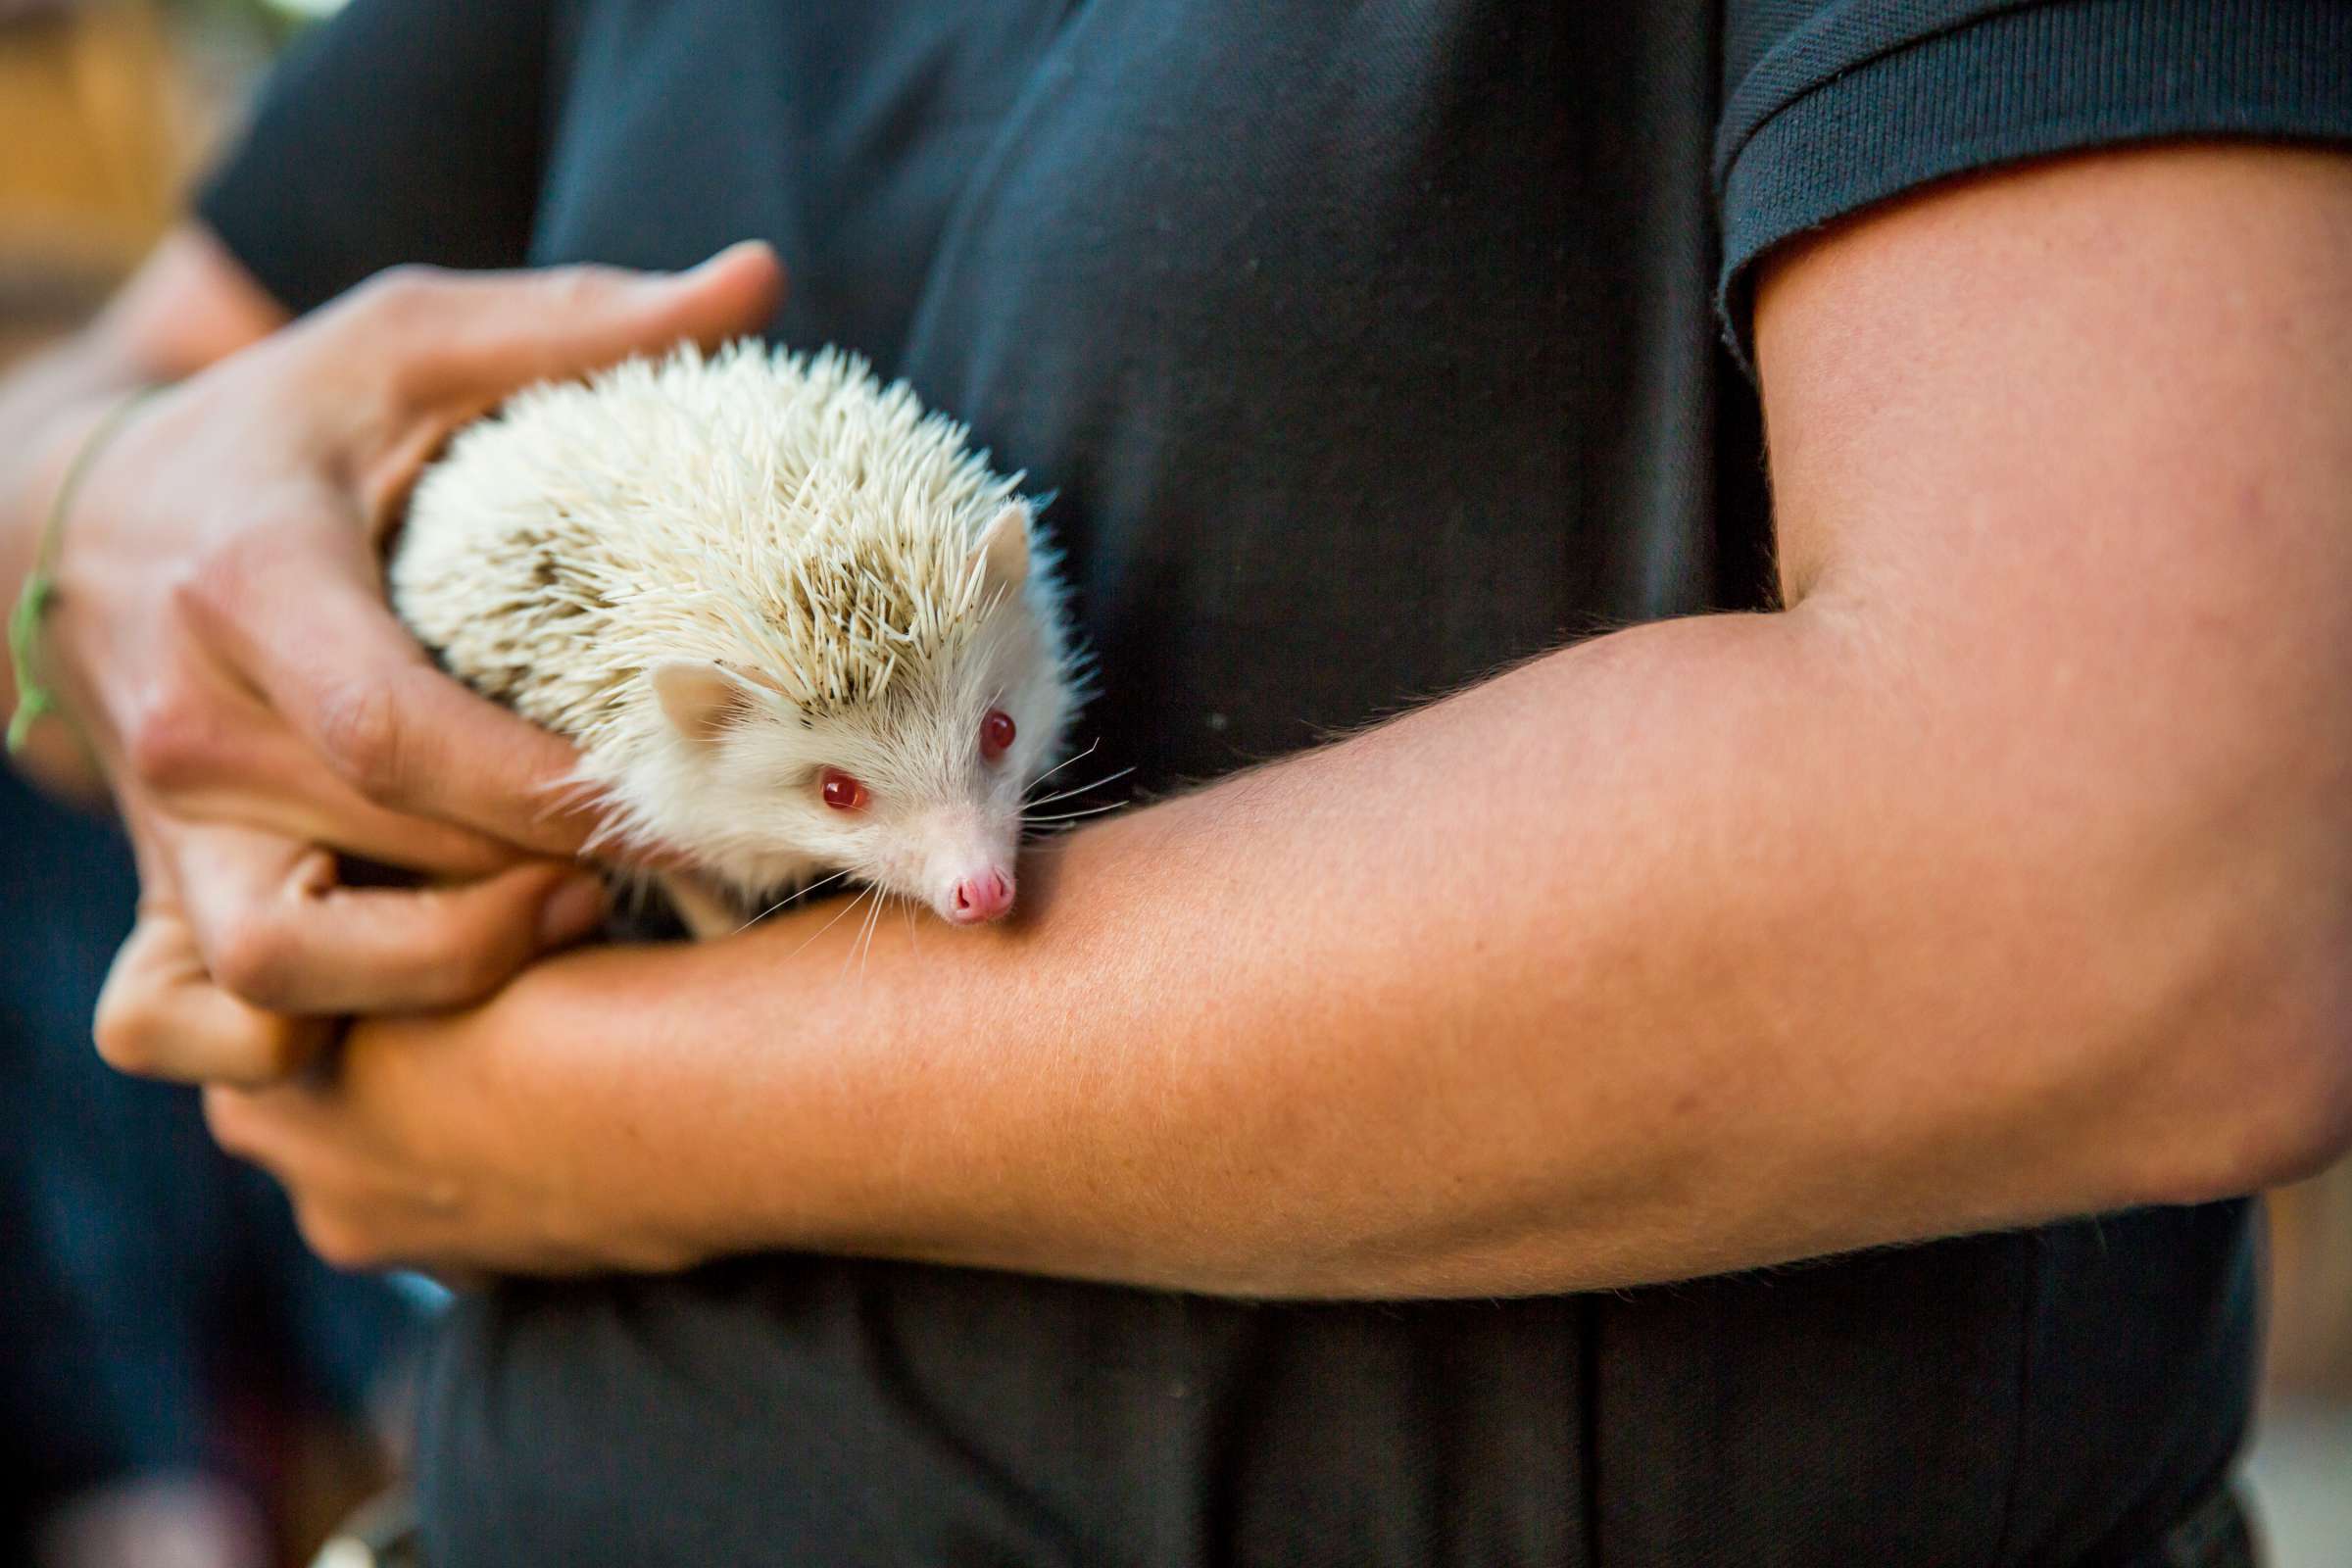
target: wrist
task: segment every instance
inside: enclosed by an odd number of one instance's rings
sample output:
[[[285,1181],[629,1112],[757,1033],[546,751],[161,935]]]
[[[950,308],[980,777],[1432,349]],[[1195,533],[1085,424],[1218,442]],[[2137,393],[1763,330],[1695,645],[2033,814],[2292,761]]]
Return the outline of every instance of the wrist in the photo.
[[[662,1036],[675,1005],[659,1004],[648,987],[663,984],[656,959],[693,950],[664,943],[647,948],[592,948],[547,959],[524,970],[488,1002],[429,1032],[462,1083],[430,1070],[416,1039],[385,1042],[416,1067],[421,1078],[412,1102],[434,1121],[433,1137],[451,1143],[449,1165],[472,1172],[516,1244],[514,1250],[574,1260],[568,1266],[649,1273],[680,1271],[730,1250],[709,1226],[710,1190],[693,1174],[697,1161],[679,1131],[692,1123],[692,1077]]]
[[[85,395],[52,413],[19,445],[19,460],[0,481],[0,612],[13,617],[30,579],[45,569],[54,574],[64,539],[50,537],[61,495],[81,459],[119,417],[127,394],[119,387],[101,395]],[[35,784],[53,793],[86,801],[102,799],[106,785],[85,748],[63,723],[19,724],[19,743],[10,748],[10,761]],[[45,625],[31,639],[38,646],[32,669],[19,673],[17,637],[0,639],[0,712],[14,725],[25,677],[46,688],[57,672],[53,655],[47,667],[40,662],[48,645]]]

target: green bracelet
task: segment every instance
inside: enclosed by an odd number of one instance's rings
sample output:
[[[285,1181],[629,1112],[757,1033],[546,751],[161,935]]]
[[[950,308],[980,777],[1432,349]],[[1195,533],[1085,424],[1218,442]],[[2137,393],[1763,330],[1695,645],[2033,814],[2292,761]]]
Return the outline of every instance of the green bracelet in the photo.
[[[6,731],[6,748],[11,757],[21,753],[38,716],[59,710],[54,694],[33,673],[40,626],[56,595],[55,561],[69,508],[99,454],[144,402],[164,387],[152,384],[119,401],[85,437],[55,493],[32,564],[24,581],[8,625],[8,644],[15,676],[17,703]]]

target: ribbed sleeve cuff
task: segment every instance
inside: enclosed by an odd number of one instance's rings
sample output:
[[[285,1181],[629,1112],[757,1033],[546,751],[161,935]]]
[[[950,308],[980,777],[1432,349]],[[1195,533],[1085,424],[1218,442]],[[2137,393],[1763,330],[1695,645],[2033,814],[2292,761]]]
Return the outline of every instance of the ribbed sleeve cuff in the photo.
[[[2105,145],[2209,136],[2352,141],[2352,5],[2343,0],[2073,0],[1943,7],[1943,29],[1919,35],[1921,4],[1845,7],[1834,26],[1800,30],[1771,49],[1729,94],[1715,161],[1725,247],[1717,298],[1728,340],[1747,365],[1753,263],[1788,238],[1936,179],[2019,160]]]

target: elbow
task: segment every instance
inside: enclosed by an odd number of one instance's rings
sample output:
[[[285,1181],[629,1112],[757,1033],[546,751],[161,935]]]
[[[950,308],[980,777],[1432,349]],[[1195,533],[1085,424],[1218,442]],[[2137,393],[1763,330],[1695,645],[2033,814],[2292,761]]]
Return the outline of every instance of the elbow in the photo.
[[[2191,1201],[2253,1193],[2304,1180],[2327,1169],[2352,1150],[2352,1010],[2344,1005],[2346,987],[2338,985],[2331,1000],[2307,1028],[2279,1034],[2256,1059],[2264,1081],[2245,1083],[2235,1094],[2207,1169],[2193,1171],[2179,1200]]]
[[[2275,1070],[2265,1081],[2241,1083],[2217,1099],[2165,1155],[2158,1179],[2142,1197],[2152,1202],[2185,1204],[2255,1194],[2307,1179],[2327,1169],[2352,1150],[2352,1073],[2344,1064],[2352,1047],[2339,1035],[2331,1053],[2298,1053],[2282,1062],[2273,1052]]]
[[[2352,1151],[2352,922],[2336,923],[2323,933],[2286,931],[2265,921],[2185,988],[2194,998],[2161,1028],[2142,1036],[2162,1041],[2142,1057],[2143,1078],[2155,1088],[2144,1128],[2150,1161],[2141,1166],[2143,1202],[2191,1203],[2250,1194],[2312,1177]]]
[[[2043,887],[2063,887],[2041,906],[2032,972],[2051,983],[2024,994],[2061,1000],[2055,1013],[2037,1006],[2041,1038],[2088,1048],[2061,1072],[2072,1125],[2091,1135],[2083,1177],[2117,1205],[2196,1203],[2257,1192],[2310,1176],[2352,1151],[2352,729],[2315,696],[2307,711],[2246,701],[2206,707],[2203,728],[2175,726],[2155,745],[2122,748],[2111,731],[2069,757],[2062,741],[2046,743],[2075,780],[2095,779],[2103,811],[2069,818],[2072,839],[2038,838]],[[2085,734],[2100,729],[2096,713],[2078,724]]]
[[[2246,1173],[2254,1179],[2249,1191],[2287,1185],[2317,1176],[2352,1152],[2352,1070],[2345,1069],[2344,1058],[2352,1054],[2352,1042],[2339,1037],[2332,1066],[2316,1093],[2278,1117],[2274,1129],[2251,1149]]]

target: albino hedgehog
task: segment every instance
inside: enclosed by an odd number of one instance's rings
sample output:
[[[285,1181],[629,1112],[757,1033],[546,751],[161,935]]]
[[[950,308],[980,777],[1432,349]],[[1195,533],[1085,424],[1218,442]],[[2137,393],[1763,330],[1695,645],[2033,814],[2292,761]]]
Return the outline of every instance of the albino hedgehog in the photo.
[[[457,677],[580,747],[580,779],[610,801],[609,840],[683,852],[692,868],[663,878],[681,914],[699,937],[734,930],[779,895],[839,872],[924,905],[957,924],[995,919],[1010,909],[1025,793],[1056,762],[1081,695],[1060,595],[1027,502],[966,447],[964,427],[922,410],[905,383],[883,388],[863,361],[829,350],[806,358],[745,341],[707,358],[693,350],[624,364],[588,381],[533,387],[462,433],[416,486],[387,573],[395,611]]]

